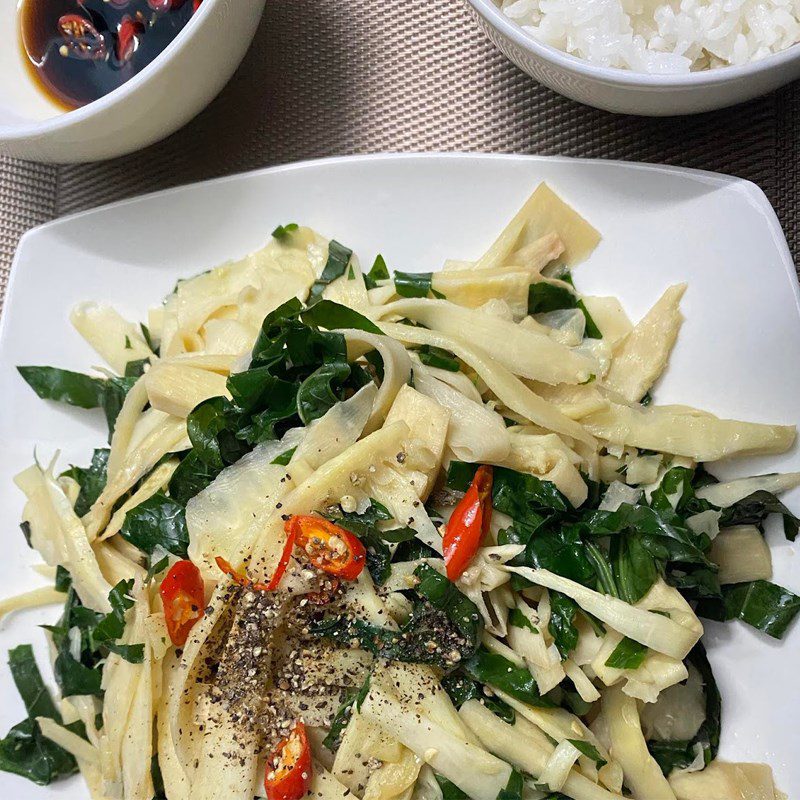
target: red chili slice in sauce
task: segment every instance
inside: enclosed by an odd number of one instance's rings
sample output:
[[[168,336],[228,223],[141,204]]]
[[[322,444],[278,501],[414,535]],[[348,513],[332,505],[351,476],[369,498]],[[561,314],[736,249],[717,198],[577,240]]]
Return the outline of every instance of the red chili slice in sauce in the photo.
[[[469,565],[489,528],[492,511],[492,488],[493,478],[492,467],[483,465],[479,467],[472,482],[465,495],[455,508],[447,524],[443,540],[443,548],[447,577],[451,580],[455,580],[462,575]]]
[[[159,590],[163,605],[166,624],[170,638],[174,645],[182,647],[185,643],[192,628],[204,615],[204,584],[200,571],[190,560],[180,560],[172,566],[162,581]]]
[[[268,800],[299,800],[306,795],[312,776],[312,765],[311,754],[304,723],[297,720],[288,738],[279,743],[267,762],[264,783]]]
[[[97,30],[90,20],[80,14],[70,13],[61,16],[58,21],[58,29],[64,41],[62,47],[66,48],[69,56],[82,60],[100,60],[105,58],[107,54],[105,39]]]
[[[125,16],[122,21],[119,27],[115,49],[115,54],[118,61],[122,64],[128,63],[132,57],[139,43],[139,39],[144,33],[145,29],[143,25],[140,21],[134,19],[129,16]]]

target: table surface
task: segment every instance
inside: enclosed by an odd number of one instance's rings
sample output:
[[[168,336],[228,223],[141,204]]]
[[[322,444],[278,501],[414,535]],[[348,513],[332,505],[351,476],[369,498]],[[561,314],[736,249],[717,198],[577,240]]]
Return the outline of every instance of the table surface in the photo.
[[[481,34],[462,0],[287,0],[269,3],[250,51],[228,86],[208,108],[181,131],[139,153],[109,162],[75,166],[51,166],[0,158],[0,299],[4,293],[17,238],[28,228],[58,216],[149,191],[274,164],[315,157],[383,151],[470,151],[527,153],[646,161],[706,169],[737,175],[758,183],[776,208],[796,262],[800,248],[800,221],[796,212],[800,182],[800,143],[795,122],[800,119],[800,83],[737,108],[693,117],[650,119],[614,115],[577,104],[544,88],[507,61]]]

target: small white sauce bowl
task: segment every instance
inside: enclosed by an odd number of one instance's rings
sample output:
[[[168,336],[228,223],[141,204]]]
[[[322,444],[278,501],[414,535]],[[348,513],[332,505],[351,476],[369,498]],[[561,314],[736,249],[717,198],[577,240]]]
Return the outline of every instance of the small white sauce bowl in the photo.
[[[679,75],[654,75],[598,66],[539,42],[527,34],[503,13],[493,0],[468,0],[478,22],[491,41],[515,64],[538,81],[561,94],[588,105],[614,112],[647,116],[664,116],[700,113],[730,106],[770,92],[800,77],[800,46],[796,45],[761,60],[741,66],[733,66]]]
[[[38,85],[26,66],[16,35],[7,35],[5,44],[0,49],[0,152],[10,156],[43,162],[72,163],[108,159],[140,149],[169,135],[199,113],[222,89],[241,61],[254,35],[263,11],[265,0],[203,0],[202,4],[185,27],[158,57],[134,77],[110,93],[87,105],[68,112],[55,105]],[[15,2],[5,0],[0,3],[0,29],[10,33],[18,30],[18,11]]]

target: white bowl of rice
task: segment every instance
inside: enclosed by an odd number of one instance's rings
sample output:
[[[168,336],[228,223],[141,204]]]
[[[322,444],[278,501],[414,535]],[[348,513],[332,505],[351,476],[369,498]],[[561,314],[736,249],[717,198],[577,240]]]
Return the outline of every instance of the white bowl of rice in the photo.
[[[469,0],[481,27],[504,54],[528,74],[558,92],[586,104],[614,112],[653,116],[699,113],[725,107],[762,95],[800,77],[800,0]]]

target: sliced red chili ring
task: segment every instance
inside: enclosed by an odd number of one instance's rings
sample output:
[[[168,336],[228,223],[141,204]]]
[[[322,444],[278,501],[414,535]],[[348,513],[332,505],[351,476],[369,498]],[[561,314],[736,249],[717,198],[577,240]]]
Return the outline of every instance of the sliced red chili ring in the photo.
[[[304,723],[298,720],[287,738],[278,744],[267,762],[264,783],[268,800],[299,800],[307,794],[312,776],[312,765],[311,754]]]
[[[366,549],[359,539],[349,531],[321,517],[310,515],[294,515],[285,522],[285,529],[289,536],[294,536],[295,544],[302,550],[313,565],[331,575],[351,581],[356,579],[364,568],[366,561]]]
[[[162,581],[159,590],[164,610],[166,626],[172,643],[180,647],[184,645],[192,628],[204,615],[204,585],[200,571],[190,560],[180,560],[172,566]]]
[[[105,40],[90,20],[80,14],[69,13],[61,16],[58,21],[58,29],[63,39],[66,50],[64,54],[82,60],[97,60],[104,59],[108,53]]]

